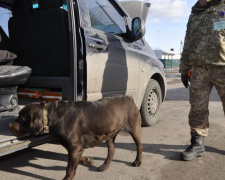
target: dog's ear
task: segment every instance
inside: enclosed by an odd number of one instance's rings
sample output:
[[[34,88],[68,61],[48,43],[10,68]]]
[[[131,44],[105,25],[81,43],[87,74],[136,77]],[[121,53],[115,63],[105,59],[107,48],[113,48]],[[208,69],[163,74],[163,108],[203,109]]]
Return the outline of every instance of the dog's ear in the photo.
[[[35,135],[36,135],[40,134],[43,129],[44,128],[43,123],[42,117],[39,112],[34,112],[33,114],[32,112],[30,124],[31,129],[34,134]]]
[[[20,135],[19,131],[20,125],[18,122],[10,122],[9,125],[10,129],[13,134],[13,135],[18,136]]]

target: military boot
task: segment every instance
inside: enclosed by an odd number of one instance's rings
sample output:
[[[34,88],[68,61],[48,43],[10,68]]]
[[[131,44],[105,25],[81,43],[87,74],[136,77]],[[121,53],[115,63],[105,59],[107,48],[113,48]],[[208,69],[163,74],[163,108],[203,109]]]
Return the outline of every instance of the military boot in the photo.
[[[191,133],[191,144],[185,151],[181,153],[181,159],[184,160],[188,161],[191,160],[195,159],[196,157],[200,157],[204,154],[205,150],[204,143],[204,137],[193,133]]]

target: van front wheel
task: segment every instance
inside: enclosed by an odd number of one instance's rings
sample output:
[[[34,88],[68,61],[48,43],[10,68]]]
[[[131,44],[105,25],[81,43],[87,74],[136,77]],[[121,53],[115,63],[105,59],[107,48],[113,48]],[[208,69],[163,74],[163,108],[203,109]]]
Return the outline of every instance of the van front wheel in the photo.
[[[160,111],[161,107],[162,99],[162,94],[161,89],[159,83],[155,80],[151,79],[148,84],[142,103],[140,111],[141,112],[142,120],[142,126],[150,126],[154,125],[158,122],[159,118]]]

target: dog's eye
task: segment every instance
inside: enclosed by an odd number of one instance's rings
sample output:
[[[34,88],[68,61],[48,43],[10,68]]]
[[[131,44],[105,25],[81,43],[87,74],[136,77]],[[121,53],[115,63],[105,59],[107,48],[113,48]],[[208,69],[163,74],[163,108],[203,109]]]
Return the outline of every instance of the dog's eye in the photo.
[[[17,122],[21,124],[23,124],[25,122],[25,118],[20,117],[20,118],[17,119]]]

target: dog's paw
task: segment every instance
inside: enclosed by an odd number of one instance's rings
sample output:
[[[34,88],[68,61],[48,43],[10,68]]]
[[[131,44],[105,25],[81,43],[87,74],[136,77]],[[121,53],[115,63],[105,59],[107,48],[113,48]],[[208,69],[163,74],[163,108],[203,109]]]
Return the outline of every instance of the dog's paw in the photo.
[[[133,167],[140,167],[142,163],[141,161],[137,160],[135,160],[132,164]]]
[[[103,172],[101,171],[105,171],[108,167],[109,166],[104,164],[98,168],[98,171]]]
[[[90,165],[95,163],[94,162],[94,161],[92,157],[87,156],[86,159],[86,164]]]
[[[94,161],[92,157],[86,156],[82,156],[79,161],[80,164],[89,165],[94,164]]]

